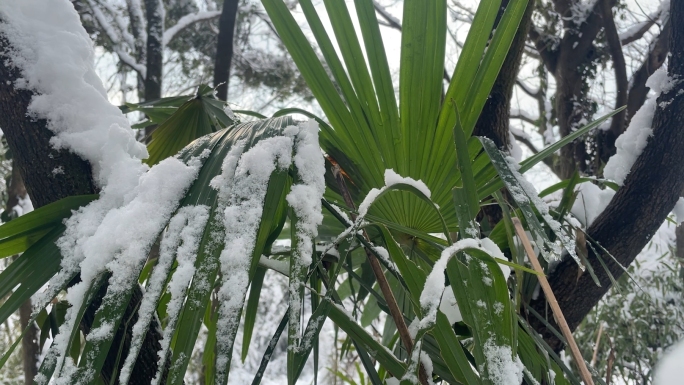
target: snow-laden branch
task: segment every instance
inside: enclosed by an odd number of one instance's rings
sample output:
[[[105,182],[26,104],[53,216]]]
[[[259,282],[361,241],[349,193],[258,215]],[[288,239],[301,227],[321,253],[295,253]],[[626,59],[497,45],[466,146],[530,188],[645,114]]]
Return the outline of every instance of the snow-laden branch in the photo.
[[[144,17],[140,0],[128,0],[126,1],[131,20],[131,29],[133,30],[133,34],[139,41],[141,46],[144,46],[147,40],[146,25],[146,20]]]
[[[657,23],[663,23],[669,18],[669,1],[663,1],[657,10],[649,15],[646,20],[635,24],[619,34],[619,37],[622,45],[626,45],[640,39],[651,27]]]
[[[126,51],[122,45],[122,37],[112,26],[108,21],[98,4],[91,0],[89,0],[89,4],[93,12],[94,17],[112,43],[114,51],[122,62],[127,65],[140,74],[142,78],[146,78],[146,70],[145,66],[139,63],[129,54]]]
[[[124,41],[131,47],[135,47],[135,40],[132,34],[128,30],[128,23],[125,22],[120,12],[116,9],[110,4],[106,1],[102,1],[98,0],[97,4],[103,7],[111,16],[117,28],[121,34],[122,41]]]
[[[180,18],[176,24],[165,31],[163,35],[163,41],[164,47],[181,31],[191,25],[200,21],[209,20],[217,18],[221,15],[221,11],[202,11],[200,12],[194,13],[186,15]]]

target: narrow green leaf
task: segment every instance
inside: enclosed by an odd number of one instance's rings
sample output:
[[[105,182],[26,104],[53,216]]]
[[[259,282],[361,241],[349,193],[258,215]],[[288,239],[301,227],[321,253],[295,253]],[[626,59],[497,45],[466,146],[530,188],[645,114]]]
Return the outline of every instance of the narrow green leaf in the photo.
[[[245,311],[241,357],[243,363],[246,358],[248,353],[252,335],[254,328],[260,295],[265,275],[267,270],[261,267],[258,267],[252,280],[250,288],[250,291]]]

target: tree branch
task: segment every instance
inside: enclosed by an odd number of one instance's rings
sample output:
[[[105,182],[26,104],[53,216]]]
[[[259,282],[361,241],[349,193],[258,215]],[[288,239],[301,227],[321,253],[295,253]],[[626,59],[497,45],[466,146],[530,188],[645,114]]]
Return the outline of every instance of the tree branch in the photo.
[[[615,71],[617,95],[616,94],[615,109],[619,108],[627,104],[628,83],[625,59],[623,54],[622,47],[613,16],[611,4],[611,0],[603,0],[601,8],[604,28],[613,61],[613,66]],[[622,111],[613,116],[611,123],[610,130],[614,137],[609,145],[611,149],[614,147],[614,140],[624,131],[626,111]]]
[[[533,25],[529,30],[528,36],[534,44],[538,53],[547,69],[552,73],[555,73],[558,62],[559,52],[559,48],[556,42],[552,41],[551,37],[544,35]]]
[[[163,42],[164,46],[168,45],[178,33],[190,26],[194,24],[202,21],[211,20],[215,19],[221,16],[222,11],[203,11],[195,13],[188,14],[180,18],[176,24],[165,31],[163,35]]]
[[[539,89],[535,90],[532,89],[520,79],[516,79],[516,85],[520,87],[522,90],[524,92],[531,97],[535,99],[539,99],[541,97],[541,93]]]
[[[518,130],[511,129],[510,132],[513,136],[516,141],[523,144],[535,154],[539,153],[539,150],[536,148],[527,135],[521,135],[521,132],[516,131]],[[547,157],[542,160],[549,168],[552,172],[556,173],[552,157]]]
[[[122,38],[107,20],[99,5],[92,0],[88,0],[89,5],[97,22],[100,26],[107,37],[112,43],[114,51],[122,62],[138,73],[143,79],[146,78],[146,70],[145,66],[139,63],[129,54],[126,51],[122,45]]]
[[[626,121],[629,122],[638,109],[642,106],[646,99],[649,89],[646,85],[647,80],[656,70],[662,66],[669,52],[669,43],[670,37],[671,23],[669,20],[663,28],[660,35],[651,43],[649,51],[644,61],[634,74],[631,80],[627,103],[627,114]]]
[[[684,83],[680,82],[659,97],[653,123],[653,134],[622,185],[607,207],[587,230],[589,237],[610,253],[616,260],[602,252],[600,256],[591,252],[587,261],[594,267],[594,271],[602,286],[597,286],[587,272],[581,272],[574,260],[568,258],[562,261],[550,275],[550,282],[571,328],[575,329],[586,315],[609,289],[611,282],[608,274],[599,261],[599,257],[617,280],[624,272],[623,267],[628,267],[663,222],[674,206],[684,188],[684,139],[684,96],[680,94],[684,87]],[[674,80],[684,77],[684,24],[678,23],[671,26],[669,77]],[[540,331],[548,343],[556,350],[562,349],[561,343],[540,321],[532,320],[536,330]],[[684,17],[684,1],[672,1],[670,5],[672,20],[679,20]],[[542,298],[532,302],[534,309],[543,315],[546,304]],[[547,320],[554,326],[554,320]]]
[[[230,68],[233,60],[234,38],[239,0],[226,0],[223,5],[223,9],[220,16],[219,23],[219,32],[217,42],[217,48],[214,67],[214,74],[213,83],[217,90],[217,95],[219,99],[226,100],[228,92],[228,83],[230,79]]]
[[[16,81],[21,75],[17,69],[10,66],[11,61],[7,54],[13,50],[7,39],[0,34],[0,125],[13,156],[13,161],[23,180],[34,207],[38,208],[66,197],[76,195],[93,194],[97,191],[92,179],[91,165],[72,152],[65,150],[57,150],[49,143],[54,134],[48,129],[46,120],[29,118],[28,107],[35,95],[33,91],[15,88]],[[131,384],[149,384],[156,374],[158,357],[157,353],[162,337],[159,325],[155,317],[155,325],[151,327],[146,336],[144,347],[139,356],[133,371]],[[119,363],[117,350],[112,348],[107,357],[107,362],[112,364],[103,366],[102,376],[110,379],[116,368],[114,363],[124,364],[122,359]],[[137,308],[142,298],[142,291],[137,284],[134,288],[133,300],[129,305],[123,317],[125,319],[136,317]],[[119,346],[131,338],[133,323],[126,326],[122,323],[111,346]],[[89,307],[80,323],[81,328],[87,327],[88,320],[93,318],[97,308]],[[53,173],[54,169],[62,169],[64,173]]]
[[[658,10],[647,17],[647,20],[636,24],[629,28],[625,31],[619,34],[622,45],[627,45],[642,38],[647,31],[654,25],[660,21],[662,21],[663,16],[667,14],[661,7]]]
[[[121,15],[112,5],[105,1],[97,0],[97,5],[104,7],[111,16],[118,30],[123,41],[131,47],[135,47],[135,40],[132,34],[128,31],[127,24],[123,19]],[[92,0],[88,2],[92,4]]]
[[[146,28],[146,24],[141,5],[140,0],[126,0],[126,2],[129,14],[132,33],[134,38],[136,39],[136,46],[142,46],[144,50],[145,43],[147,39]]]
[[[375,9],[378,14],[380,14],[390,27],[396,29],[400,31],[402,30],[402,26],[401,21],[389,13],[384,7],[374,0],[373,3]]]

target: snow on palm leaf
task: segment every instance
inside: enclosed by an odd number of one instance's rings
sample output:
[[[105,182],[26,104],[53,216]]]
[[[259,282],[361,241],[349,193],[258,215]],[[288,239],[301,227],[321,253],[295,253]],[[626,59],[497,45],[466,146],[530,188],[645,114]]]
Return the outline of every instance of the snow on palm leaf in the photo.
[[[222,284],[218,293],[219,305],[218,329],[222,331],[217,340],[217,383],[226,383],[233,345],[250,279],[250,267],[260,255],[254,253],[269,182],[274,173],[285,172],[292,165],[292,150],[301,182],[294,185],[287,197],[288,202],[299,217],[297,232],[299,242],[304,245],[293,256],[292,265],[307,269],[311,262],[313,238],[317,235],[316,229],[322,220],[320,201],[325,189],[323,178],[324,168],[323,157],[318,145],[318,125],[314,121],[298,126],[288,126],[283,131],[283,135],[262,140],[246,152],[235,163],[235,158],[227,158],[222,175],[211,184],[219,188],[219,209],[223,211],[225,231],[225,245],[220,257]],[[299,303],[299,298],[291,296],[291,307]],[[295,278],[290,285],[302,285]]]
[[[71,150],[91,163],[96,183],[100,190],[100,198],[75,212],[66,222],[67,229],[58,242],[63,257],[59,273],[51,279],[48,289],[35,301],[41,309],[78,273],[82,281],[68,288],[66,298],[71,305],[37,379],[38,383],[47,383],[52,375],[56,384],[93,381],[101,368],[126,306],[153,244],[162,235],[160,258],[149,280],[149,287],[138,310],[138,320],[133,329],[133,344],[121,373],[120,383],[127,382],[174,261],[179,263],[166,290],[173,297],[168,306],[170,321],[165,332],[161,356],[165,358],[195,268],[194,262],[209,216],[209,206],[191,203],[195,191],[210,189],[207,178],[200,178],[204,185],[197,185],[198,175],[212,174],[203,168],[207,160],[228,153],[222,149],[235,144],[234,150],[227,154],[223,172],[213,186],[219,189],[217,214],[225,230],[225,252],[221,254],[220,326],[226,330],[219,342],[219,362],[227,379],[227,362],[248,284],[256,233],[261,222],[262,208],[270,176],[275,171],[287,173],[291,165],[294,142],[302,142],[296,147],[295,156],[304,159],[299,168],[308,172],[291,195],[306,224],[300,238],[315,236],[315,228],[320,221],[320,200],[323,193],[323,158],[317,146],[317,124],[309,124],[301,130],[293,126],[283,130],[288,119],[275,119],[276,124],[247,124],[218,133],[211,139],[198,141],[179,157],[168,158],[150,169],[140,161],[148,155],[145,147],[136,141],[127,119],[107,101],[106,93],[94,71],[92,45],[69,1],[54,1],[44,6],[34,0],[18,4],[2,3],[0,13],[6,22],[0,28],[16,51],[12,52],[12,64],[20,70],[22,78],[16,85],[36,92],[29,111],[36,118],[46,119],[54,135],[53,146]],[[85,309],[95,293],[105,284],[109,287],[98,310],[78,367],[68,355]],[[312,258],[302,255],[303,266]]]

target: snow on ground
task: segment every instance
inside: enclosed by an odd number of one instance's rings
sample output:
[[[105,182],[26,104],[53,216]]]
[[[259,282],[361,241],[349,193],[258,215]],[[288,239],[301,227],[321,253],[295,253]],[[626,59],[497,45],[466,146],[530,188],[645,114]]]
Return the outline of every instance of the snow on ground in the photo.
[[[679,385],[682,381],[681,367],[684,362],[684,341],[681,341],[668,352],[664,356],[660,361],[655,370],[654,380],[653,385]]]

